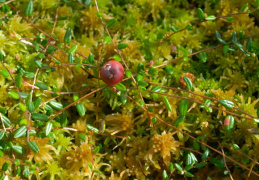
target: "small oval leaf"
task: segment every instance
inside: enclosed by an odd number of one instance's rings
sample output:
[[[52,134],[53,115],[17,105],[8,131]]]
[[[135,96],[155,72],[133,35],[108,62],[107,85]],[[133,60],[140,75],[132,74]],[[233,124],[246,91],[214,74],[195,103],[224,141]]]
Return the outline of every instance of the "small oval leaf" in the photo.
[[[167,98],[166,98],[164,95],[163,100],[165,104],[167,109],[172,112],[172,109],[170,104]]]
[[[47,137],[50,132],[51,132],[53,124],[50,122],[49,121],[46,125],[45,130],[45,134]]]
[[[55,101],[49,101],[49,105],[54,109],[57,110],[61,110],[63,107],[64,106],[60,103]]]
[[[41,89],[46,90],[48,90],[48,86],[45,84],[41,82],[37,82],[35,85]]]
[[[25,9],[25,15],[29,17],[30,16],[32,15],[33,9],[33,1],[32,0],[28,2]]]
[[[185,82],[188,90],[192,90],[193,87],[192,82],[188,77],[184,76],[183,75],[183,79]]]
[[[40,151],[37,145],[34,141],[30,141],[29,140],[28,145],[32,151],[36,152],[37,153]]]
[[[69,42],[70,44],[72,37],[71,30],[69,27],[66,31],[64,38],[64,42],[68,44]]]
[[[26,126],[23,126],[14,131],[14,138],[18,138],[24,136],[25,135],[27,130]]]
[[[234,107],[234,103],[231,101],[224,99],[220,99],[218,102],[225,107],[229,109],[232,109]]]
[[[79,113],[80,116],[84,116],[86,111],[85,106],[84,107],[83,103],[80,102],[76,104],[76,108],[78,113]]]
[[[9,91],[8,94],[14,99],[19,99],[19,94],[17,92]]]
[[[104,39],[104,43],[107,44],[109,44],[112,40],[110,36],[106,36]]]
[[[188,100],[182,99],[184,100],[181,100],[179,107],[180,115],[185,116],[187,112],[188,108],[188,104],[189,104]]]

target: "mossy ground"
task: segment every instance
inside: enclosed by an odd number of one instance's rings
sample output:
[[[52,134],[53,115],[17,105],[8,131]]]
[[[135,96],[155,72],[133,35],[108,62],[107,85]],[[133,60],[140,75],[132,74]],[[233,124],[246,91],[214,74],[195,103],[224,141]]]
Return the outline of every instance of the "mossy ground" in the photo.
[[[194,179],[257,179],[259,175],[258,151],[259,145],[258,113],[259,65],[258,57],[259,49],[258,35],[259,31],[258,25],[259,17],[258,11],[259,1],[249,0],[97,0],[98,9],[94,0],[18,0],[10,1],[0,0],[1,11],[0,42],[0,90],[1,136],[0,145],[0,154],[1,178],[8,177],[15,180],[22,179],[111,179]],[[116,88],[107,87],[99,77],[100,67],[106,62],[115,59],[120,61],[126,72],[124,79]],[[184,81],[183,76],[187,76],[192,82]]]

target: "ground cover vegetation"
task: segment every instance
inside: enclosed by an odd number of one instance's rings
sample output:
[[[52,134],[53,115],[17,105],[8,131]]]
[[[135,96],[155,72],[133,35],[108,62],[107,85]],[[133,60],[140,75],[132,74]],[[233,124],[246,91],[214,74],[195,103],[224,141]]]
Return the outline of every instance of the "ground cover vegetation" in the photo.
[[[258,96],[259,64],[258,58],[259,50],[258,34],[259,10],[259,0],[50,0],[0,0],[0,130],[0,179],[48,179],[52,180],[65,179],[107,179],[111,180],[124,179],[259,179],[259,127],[259,100]]]

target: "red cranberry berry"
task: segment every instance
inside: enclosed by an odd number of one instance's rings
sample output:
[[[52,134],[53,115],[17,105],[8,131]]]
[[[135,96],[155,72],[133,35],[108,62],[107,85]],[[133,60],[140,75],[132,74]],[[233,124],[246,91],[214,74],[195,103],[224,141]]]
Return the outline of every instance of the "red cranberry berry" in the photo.
[[[118,61],[112,60],[104,64],[102,68],[101,69],[100,74],[101,78],[107,85],[112,86],[116,85],[118,83],[123,79],[124,75],[124,69],[122,65]]]

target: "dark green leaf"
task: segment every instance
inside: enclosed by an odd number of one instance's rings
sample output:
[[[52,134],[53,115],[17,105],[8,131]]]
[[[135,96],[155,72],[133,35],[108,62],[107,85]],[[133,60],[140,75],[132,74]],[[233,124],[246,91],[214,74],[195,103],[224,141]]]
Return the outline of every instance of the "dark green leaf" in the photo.
[[[121,93],[120,98],[123,105],[126,104],[127,100],[127,92],[128,91],[125,90],[121,91]]]
[[[46,90],[48,90],[48,86],[45,84],[41,82],[37,82],[35,85],[41,89]]]
[[[72,36],[71,30],[69,27],[66,31],[64,38],[64,42],[68,44],[69,43],[71,42]]]
[[[223,48],[223,54],[226,55],[229,51],[229,46],[228,45],[224,45]]]
[[[214,164],[218,169],[219,167],[219,170],[223,170],[225,167],[223,159],[221,160],[217,158],[211,158],[210,161],[210,163]]]
[[[51,132],[53,124],[50,122],[49,121],[46,125],[45,130],[45,134],[47,137],[50,132]]]
[[[12,123],[11,122],[6,116],[2,115],[1,114],[2,118],[3,122],[4,120],[4,125],[7,127],[11,126]]]
[[[193,145],[194,149],[199,150],[200,148],[200,146],[199,141],[198,143],[195,139],[193,142]]]
[[[42,67],[42,62],[39,60],[35,58],[34,61],[36,65],[40,68]]]
[[[30,79],[34,78],[35,74],[32,72],[26,72],[25,75],[25,77]]]
[[[149,84],[145,81],[140,80],[142,81],[138,81],[139,86],[146,87],[149,85]]]
[[[126,43],[121,43],[118,45],[118,49],[121,49],[119,50],[124,49],[128,47],[128,44]]]
[[[173,69],[172,65],[167,65],[165,66],[165,70],[166,70],[168,74],[172,75],[173,73]]]
[[[4,108],[0,107],[0,113],[5,114],[7,113],[7,110]]]
[[[85,135],[84,135],[80,133],[78,135],[80,139],[83,139],[81,140],[86,141],[86,139]]]
[[[94,148],[93,153],[95,156],[100,150],[100,146],[98,146]]]
[[[54,109],[59,111],[60,110],[64,107],[63,106],[61,103],[54,101],[49,101],[49,105]]]
[[[183,170],[181,166],[177,163],[174,163],[174,165],[179,172],[182,172]]]
[[[33,1],[32,0],[28,2],[25,8],[25,15],[29,17],[30,16],[32,15],[33,9]]]
[[[155,74],[155,70],[156,71],[154,67],[150,67],[148,71],[148,74],[152,76],[153,75]]]
[[[41,97],[39,97],[35,100],[34,105],[35,106],[33,107],[38,108],[41,102]]]
[[[242,44],[241,44],[237,42],[232,40],[233,44],[237,46],[238,48],[242,48]]]
[[[182,116],[180,115],[176,120],[174,124],[174,126],[178,127],[180,124],[180,123],[184,121],[185,117],[186,116]]]
[[[4,129],[3,131],[2,129],[0,132],[0,140],[4,137],[5,133]]]
[[[152,120],[153,123],[155,124],[157,122],[157,118],[153,117]]]
[[[74,54],[73,53],[69,53],[68,57],[68,61],[69,63],[73,63],[74,61]]]
[[[28,109],[30,113],[34,113],[35,109],[34,104],[33,102],[29,102],[28,105]]]
[[[17,92],[9,91],[8,94],[14,99],[19,99],[19,94]]]
[[[205,19],[205,16],[203,10],[200,8],[198,8],[197,11],[198,17],[200,21],[201,21]]]
[[[249,52],[253,52],[252,40],[251,36],[248,40],[248,41],[246,45],[246,47]]]
[[[94,63],[94,56],[91,52],[88,57],[89,62],[92,64]]]
[[[27,130],[26,126],[23,126],[14,131],[14,138],[18,138],[24,136],[25,135]]]
[[[49,119],[49,117],[47,115],[38,113],[33,113],[32,116],[33,119],[35,120],[48,121]]]
[[[194,175],[189,172],[185,172],[184,175],[184,176],[189,177],[194,177]]]
[[[26,153],[26,149],[21,146],[17,145],[13,145],[12,148],[14,151],[20,154],[25,154]]]
[[[192,30],[193,28],[191,24],[187,25],[185,28],[188,30]]]
[[[29,140],[28,145],[32,151],[36,152],[37,153],[40,151],[37,145],[34,141],[30,141]]]
[[[232,42],[237,42],[237,35],[235,31],[234,31],[232,35]]]
[[[106,24],[107,28],[112,28],[114,25],[115,27],[115,25],[117,21],[117,19],[112,19],[108,20]]]
[[[202,168],[208,163],[206,162],[200,162],[202,163],[198,163],[195,167],[196,168]]]
[[[173,32],[177,33],[178,32],[178,28],[174,26],[171,26],[170,28]]]
[[[1,50],[0,51],[0,61],[1,63],[4,59],[4,57]]]
[[[206,52],[202,52],[200,53],[199,54],[199,58],[201,61],[201,62],[205,63],[207,60],[207,53]]]
[[[57,64],[61,64],[61,62],[55,58],[53,56],[52,58]]]
[[[80,102],[76,104],[76,108],[78,113],[79,113],[80,116],[84,116],[86,111],[85,106],[84,107],[83,103]]]
[[[192,90],[193,88],[192,82],[188,77],[184,76],[183,75],[183,80],[184,80],[187,86],[188,91],[189,90]]]
[[[218,102],[225,107],[229,109],[232,109],[234,107],[234,103],[231,101],[224,99],[220,99]]]
[[[153,112],[153,108],[152,107],[148,107],[147,109],[149,112]]]
[[[30,174],[30,170],[28,166],[24,166],[23,176],[26,178],[28,178]]]
[[[126,87],[121,83],[119,83],[115,85],[116,89],[119,91],[127,90],[126,89]]]
[[[60,118],[60,124],[62,125],[66,125],[67,123],[67,117],[65,113],[66,112],[62,112]]]
[[[167,98],[167,97],[164,96],[163,99],[164,102],[166,107],[169,111],[172,111],[171,105],[170,104]]]
[[[184,100],[181,100],[179,107],[180,115],[185,116],[187,112],[188,108],[188,100],[182,99]]]
[[[202,156],[202,160],[206,160],[208,157],[208,156],[210,153],[209,149],[207,148],[204,152]]]
[[[215,31],[215,34],[218,41],[223,44],[228,45],[228,43],[222,39],[220,33],[217,31]]]
[[[9,166],[8,162],[5,162],[2,166],[2,170],[5,171],[7,171]]]
[[[48,54],[52,54],[53,52],[57,50],[57,48],[53,46],[49,45],[51,46],[48,46],[47,51]]]

